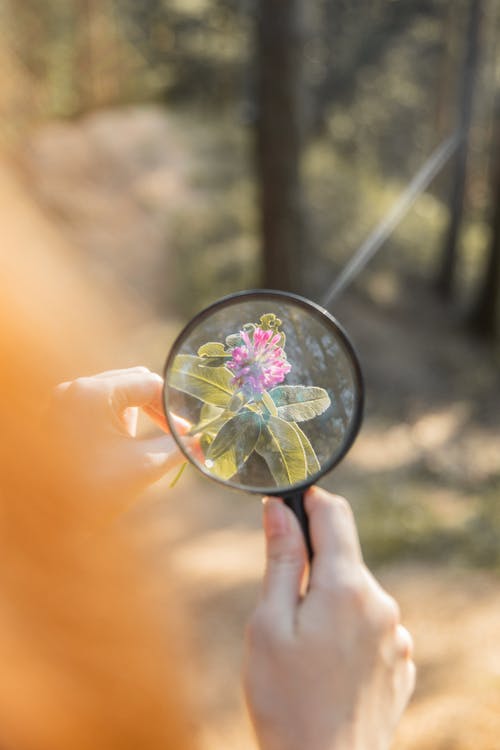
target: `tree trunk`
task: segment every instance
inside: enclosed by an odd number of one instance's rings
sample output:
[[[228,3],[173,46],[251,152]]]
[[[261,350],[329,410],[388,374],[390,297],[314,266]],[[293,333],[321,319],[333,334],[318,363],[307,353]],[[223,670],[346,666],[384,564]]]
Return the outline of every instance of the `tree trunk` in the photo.
[[[436,279],[436,286],[441,295],[445,298],[451,297],[454,285],[457,255],[457,243],[463,212],[466,181],[467,154],[471,122],[473,97],[478,68],[480,24],[482,9],[482,0],[470,0],[465,57],[462,76],[462,85],[460,94],[458,127],[461,133],[462,139],[456,154],[452,174],[452,192],[450,200],[450,218],[439,270]]]
[[[498,94],[495,112],[494,132],[491,164],[492,168],[491,209],[492,213],[491,224],[491,236],[488,256],[483,279],[480,284],[478,296],[469,319],[470,326],[473,331],[484,338],[493,338],[498,333],[500,310],[500,94]]]
[[[303,37],[301,11],[302,0],[260,0],[257,22],[257,58],[258,72],[257,87],[256,162],[261,222],[264,286],[291,291],[303,291],[304,259],[307,251],[303,196],[300,164],[303,141],[303,112],[302,57]]]

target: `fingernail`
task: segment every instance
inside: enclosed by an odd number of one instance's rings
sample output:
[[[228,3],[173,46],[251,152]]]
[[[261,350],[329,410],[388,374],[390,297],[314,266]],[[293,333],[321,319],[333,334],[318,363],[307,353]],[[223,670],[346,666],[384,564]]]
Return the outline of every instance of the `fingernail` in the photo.
[[[263,499],[264,507],[264,528],[267,539],[288,534],[290,529],[288,516],[285,508],[282,502],[275,498],[269,498],[267,497]]]

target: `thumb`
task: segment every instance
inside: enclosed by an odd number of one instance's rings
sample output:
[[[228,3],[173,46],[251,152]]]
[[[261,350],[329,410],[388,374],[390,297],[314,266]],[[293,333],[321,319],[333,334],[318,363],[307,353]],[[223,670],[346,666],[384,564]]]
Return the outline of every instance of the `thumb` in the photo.
[[[295,515],[279,498],[271,497],[264,499],[264,528],[266,539],[266,568],[263,585],[262,598],[264,604],[273,608],[279,617],[293,617],[300,595],[301,582],[306,563],[306,552],[302,533]]]

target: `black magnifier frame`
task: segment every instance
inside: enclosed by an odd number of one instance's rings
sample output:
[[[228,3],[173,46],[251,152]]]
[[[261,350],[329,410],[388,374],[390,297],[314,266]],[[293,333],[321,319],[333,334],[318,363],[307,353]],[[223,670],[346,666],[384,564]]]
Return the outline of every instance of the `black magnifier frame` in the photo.
[[[181,331],[175,340],[167,357],[164,369],[163,404],[166,418],[170,431],[182,453],[199,471],[218,484],[254,494],[281,497],[296,515],[304,533],[309,559],[313,558],[307,518],[303,503],[304,492],[319,479],[333,469],[344,457],[352,445],[359,431],[362,422],[364,406],[364,381],[358,357],[355,349],[343,327],[328,311],[319,305],[297,294],[275,290],[253,289],[230,294],[218,300],[196,314]],[[168,393],[169,389],[168,376],[172,364],[182,345],[193,331],[199,327],[202,322],[213,315],[217,311],[236,304],[241,301],[249,302],[253,300],[262,302],[268,299],[301,308],[306,312],[325,324],[326,328],[335,329],[336,339],[341,345],[352,368],[353,385],[357,396],[354,400],[353,411],[348,429],[340,449],[321,465],[321,469],[304,481],[291,485],[285,489],[253,486],[249,486],[216,477],[201,465],[195,462],[178,436],[176,427],[170,416]]]

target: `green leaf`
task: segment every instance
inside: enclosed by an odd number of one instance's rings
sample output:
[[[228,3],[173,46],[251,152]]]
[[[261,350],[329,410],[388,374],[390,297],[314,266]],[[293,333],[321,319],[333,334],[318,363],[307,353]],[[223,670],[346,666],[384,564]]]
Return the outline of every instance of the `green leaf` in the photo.
[[[201,421],[196,425],[192,427],[188,434],[190,436],[200,435],[204,436],[206,435],[213,439],[228,420],[234,416],[232,412],[226,410],[222,411],[220,416],[207,421]]]
[[[221,428],[206,450],[206,468],[220,478],[227,479],[234,475],[245,463],[253,452],[261,432],[261,417],[253,412],[244,411],[228,420]]]
[[[233,475],[237,473],[238,469],[236,462],[235,454],[232,452],[228,452],[217,459],[212,461],[211,465],[206,467],[210,474],[220,479],[225,480],[230,479]],[[202,434],[200,441],[201,448],[206,456],[215,437],[207,432]]]
[[[225,409],[220,408],[208,403],[204,403],[200,411],[200,422],[205,421],[210,421],[221,415]]]
[[[227,336],[225,340],[226,346],[229,349],[233,349],[236,347],[240,346],[244,342],[243,341],[240,334],[232,334],[228,336]]]
[[[262,402],[272,416],[278,416],[278,413],[276,405],[267,391],[262,392]]]
[[[314,450],[308,438],[299,426],[294,422],[288,423],[293,427],[300,439],[305,453],[307,466],[307,475],[312,476],[321,470],[321,466]]]
[[[279,386],[268,392],[277,408],[278,416],[286,421],[290,421],[300,422],[309,420],[321,414],[329,408],[331,402],[330,398],[326,390],[322,388],[298,385],[294,386]]]
[[[280,339],[278,345],[283,348],[285,347],[286,339],[285,333],[279,330],[279,329],[283,322],[273,313],[268,313],[260,316],[260,327],[264,330],[272,330],[276,334],[280,335]]]
[[[203,367],[203,359],[190,355],[177,355],[174,360],[168,376],[168,385],[202,401],[219,407],[226,408],[234,393],[234,386],[231,385],[232,375],[228,369],[222,367],[212,368]]]
[[[286,421],[278,417],[271,416],[263,425],[260,436],[255,449],[264,459],[278,487],[285,487],[306,480],[308,471],[306,456],[302,440],[294,427]]]
[[[198,356],[203,357],[221,357],[226,355],[227,353],[223,344],[219,342],[207,342],[198,349]]]
[[[236,474],[239,468],[233,451],[229,451],[213,461],[210,467],[207,467],[208,471],[214,476],[223,480],[228,480]]]
[[[228,355],[224,357],[210,357],[206,356],[202,357],[200,365],[204,367],[219,367],[224,366],[232,357]]]
[[[202,426],[214,421],[219,417],[223,415],[226,410],[208,403],[204,403],[201,408],[200,413],[200,420],[198,424],[192,428],[192,432],[193,431],[199,432]]]
[[[254,449],[261,432],[261,419],[259,415],[248,411],[244,411],[229,419],[220,430],[212,443],[207,453],[208,460],[216,460],[225,453],[229,451],[235,451],[236,461],[238,466],[242,465],[248,458]]]
[[[238,412],[240,408],[242,408],[248,399],[245,397],[241,391],[237,391],[233,396],[228,405],[228,409],[234,413]]]
[[[278,329],[282,325],[282,321],[273,313],[263,314],[260,318],[260,327],[264,330],[274,329]]]

